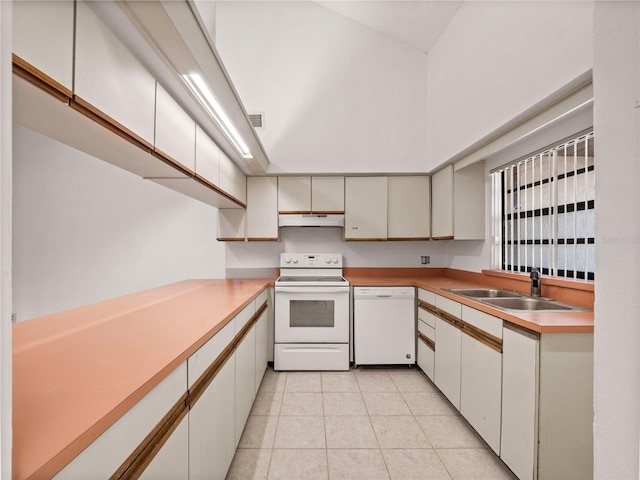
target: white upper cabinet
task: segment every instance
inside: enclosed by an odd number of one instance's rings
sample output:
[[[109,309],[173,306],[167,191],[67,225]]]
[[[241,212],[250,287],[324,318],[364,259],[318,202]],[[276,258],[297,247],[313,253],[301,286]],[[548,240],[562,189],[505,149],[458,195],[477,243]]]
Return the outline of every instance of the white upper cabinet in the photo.
[[[220,186],[220,150],[216,143],[196,124],[196,134],[195,167],[195,171],[198,176],[213,185]]]
[[[75,92],[80,103],[88,103],[100,112],[100,117],[105,115],[138,140],[152,147],[154,142],[155,98],[156,81],[101,20],[86,2],[78,2],[76,17],[75,86]]]
[[[453,238],[453,165],[450,165],[432,175],[432,237],[435,239],[449,239]]]
[[[432,175],[432,237],[436,239],[481,240],[485,238],[485,206],[485,187],[484,160],[466,167],[456,169],[455,165],[450,165]]]
[[[252,241],[264,240],[271,241],[278,240],[278,177],[247,177],[247,205],[246,218],[247,240]]]
[[[344,203],[345,201],[345,178],[341,176],[330,176],[326,177],[322,176],[320,177],[312,177],[311,182],[311,208],[314,213],[324,213],[329,214],[344,213],[345,209]]]
[[[312,179],[308,176],[278,177],[278,209],[280,213],[311,213],[311,187]]]
[[[156,114],[155,137],[155,150],[173,162],[178,164],[190,172],[195,172],[195,155],[196,127],[195,123],[181,107],[159,83],[156,90]]]
[[[224,191],[242,203],[247,203],[247,179],[245,175],[223,151],[220,151],[219,164],[220,187]]]
[[[480,161],[469,166],[458,169],[454,166],[454,238],[462,240],[485,240],[485,161]]]
[[[345,240],[387,240],[387,199],[388,181],[387,177],[381,176],[379,177],[346,177],[345,182]]]
[[[393,176],[388,178],[388,216],[387,235],[389,240],[425,240],[430,238],[430,178],[426,176]]]
[[[57,82],[70,94],[72,87],[73,61],[74,9],[73,0],[46,1],[20,0],[13,2],[13,53]]]

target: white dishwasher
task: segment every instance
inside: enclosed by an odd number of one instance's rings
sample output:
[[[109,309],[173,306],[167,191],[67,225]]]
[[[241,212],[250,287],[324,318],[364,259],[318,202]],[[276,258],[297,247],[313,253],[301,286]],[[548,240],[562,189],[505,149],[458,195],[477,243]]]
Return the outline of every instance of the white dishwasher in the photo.
[[[415,287],[354,287],[354,364],[359,365],[380,365],[415,364],[416,333],[415,314]]]

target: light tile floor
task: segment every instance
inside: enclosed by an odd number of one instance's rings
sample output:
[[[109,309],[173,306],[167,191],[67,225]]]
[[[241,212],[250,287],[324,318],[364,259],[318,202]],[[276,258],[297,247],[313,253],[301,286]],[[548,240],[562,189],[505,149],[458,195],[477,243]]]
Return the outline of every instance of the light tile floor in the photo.
[[[360,367],[347,372],[278,372],[268,369],[262,383],[227,476],[228,480],[272,479],[295,480],[335,479],[356,480],[392,479],[397,480],[425,479],[434,480],[511,480],[516,479],[434,386],[419,370],[406,368],[390,369]]]

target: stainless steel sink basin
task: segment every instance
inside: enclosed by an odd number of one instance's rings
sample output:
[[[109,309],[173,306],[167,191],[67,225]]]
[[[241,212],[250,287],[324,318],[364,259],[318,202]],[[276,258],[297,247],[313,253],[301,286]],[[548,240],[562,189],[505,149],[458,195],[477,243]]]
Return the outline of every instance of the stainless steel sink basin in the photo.
[[[480,302],[493,306],[502,310],[511,311],[545,311],[549,312],[556,311],[588,311],[587,309],[559,302],[546,298],[533,297],[520,293],[502,289],[480,288],[455,288],[446,290],[449,292],[468,297]]]
[[[582,310],[581,308],[559,303],[555,301],[545,299],[526,297],[519,297],[517,298],[483,298],[481,301],[499,308],[508,310],[531,311],[561,311]]]
[[[520,297],[523,295],[518,293],[506,290],[501,289],[481,288],[455,288],[453,289],[447,289],[449,292],[469,297],[476,298],[489,298],[512,297]]]

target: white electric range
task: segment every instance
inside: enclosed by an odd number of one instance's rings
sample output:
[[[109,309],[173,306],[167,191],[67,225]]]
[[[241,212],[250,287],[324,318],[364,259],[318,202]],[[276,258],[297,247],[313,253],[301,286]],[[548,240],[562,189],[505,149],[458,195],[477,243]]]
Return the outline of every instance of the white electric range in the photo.
[[[340,253],[282,253],[280,259],[281,275],[275,282],[274,370],[349,370],[349,283],[342,275],[343,258]]]

